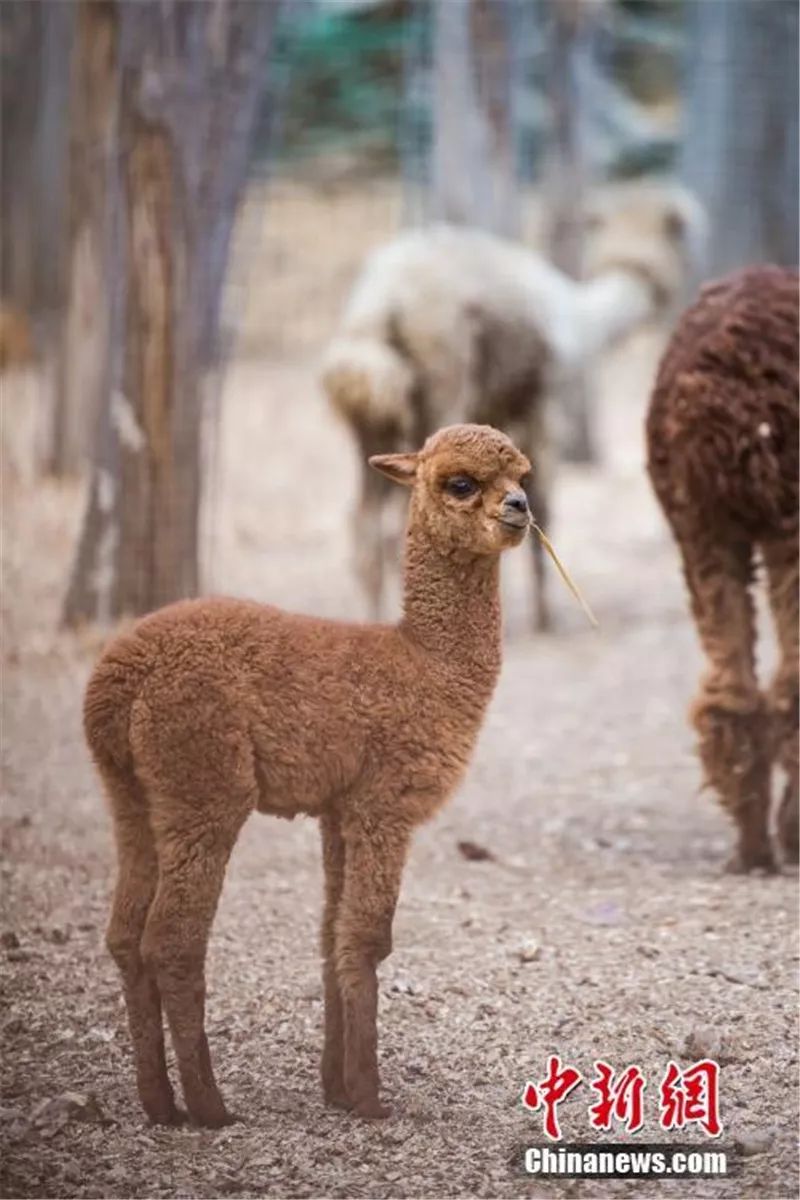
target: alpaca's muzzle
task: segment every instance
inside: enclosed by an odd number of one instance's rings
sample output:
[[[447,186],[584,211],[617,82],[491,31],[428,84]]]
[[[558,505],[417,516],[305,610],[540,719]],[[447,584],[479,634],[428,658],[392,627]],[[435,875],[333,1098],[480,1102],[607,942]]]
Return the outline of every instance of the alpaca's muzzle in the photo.
[[[526,529],[530,521],[530,515],[526,493],[520,489],[516,489],[507,493],[503,501],[499,518],[502,523],[514,528]]]

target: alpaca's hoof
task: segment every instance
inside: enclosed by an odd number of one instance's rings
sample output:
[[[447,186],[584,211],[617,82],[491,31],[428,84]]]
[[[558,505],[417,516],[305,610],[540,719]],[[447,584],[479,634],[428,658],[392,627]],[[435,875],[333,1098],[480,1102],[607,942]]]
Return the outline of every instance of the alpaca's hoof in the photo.
[[[348,1110],[353,1107],[352,1103],[343,1088],[329,1087],[324,1088],[324,1098],[326,1105],[341,1109]]]
[[[352,1106],[352,1110],[355,1115],[363,1119],[372,1120],[378,1120],[387,1118],[391,1115],[392,1111],[391,1107],[382,1103],[376,1098],[371,1100],[363,1100],[356,1103]]]
[[[242,1118],[226,1109],[223,1103],[190,1107],[189,1118],[192,1124],[198,1127],[214,1129],[222,1128],[240,1122]]]
[[[242,1118],[225,1110],[223,1114],[216,1114],[194,1115],[190,1116],[191,1124],[198,1128],[219,1129],[241,1122]]]
[[[163,1108],[148,1110],[148,1117],[150,1126],[156,1126],[177,1127],[186,1124],[189,1119],[188,1115],[185,1110],[173,1104]]]
[[[734,875],[757,874],[765,876],[777,874],[778,868],[771,848],[765,848],[756,852],[737,849],[725,864],[725,873]]]

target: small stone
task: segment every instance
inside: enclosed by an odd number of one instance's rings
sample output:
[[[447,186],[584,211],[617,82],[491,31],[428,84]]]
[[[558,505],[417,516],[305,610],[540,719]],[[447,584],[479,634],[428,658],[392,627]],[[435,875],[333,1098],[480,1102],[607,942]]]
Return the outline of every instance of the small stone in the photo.
[[[643,957],[649,959],[653,959],[659,956],[660,951],[655,947],[643,944],[636,945],[637,952]]]
[[[26,950],[20,949],[10,949],[7,953],[7,960],[10,962],[17,962],[21,963],[29,960],[31,956]]]
[[[66,1092],[58,1096],[42,1101],[34,1110],[31,1117],[31,1125],[45,1132],[56,1132],[70,1121],[105,1125],[109,1123],[93,1093]]]
[[[120,1183],[127,1182],[129,1178],[129,1172],[128,1168],[120,1164],[119,1164],[112,1167],[107,1173],[107,1178],[116,1183]]]
[[[765,1153],[772,1148],[774,1141],[774,1132],[770,1130],[764,1130],[740,1135],[734,1139],[734,1147],[742,1156],[749,1157]]]
[[[109,1042],[114,1039],[116,1031],[112,1028],[96,1026],[90,1029],[87,1036],[89,1040],[104,1042]],[[218,1030],[214,1031],[219,1034]]]
[[[763,439],[769,438],[772,432],[771,427],[767,422],[761,422],[758,427],[758,434]]]
[[[730,1036],[726,1035],[724,1030],[711,1026],[698,1026],[690,1031],[685,1040],[683,1053],[696,1059],[710,1058],[721,1066],[740,1061],[740,1055],[734,1050]]]
[[[2,932],[0,935],[0,946],[5,949],[10,950],[20,948],[20,942],[16,933],[11,930]]]
[[[54,927],[49,932],[49,939],[53,944],[60,945],[66,944],[69,941],[70,933],[68,929],[58,927]]]
[[[769,984],[763,975],[758,972],[747,967],[729,966],[725,965],[721,967],[713,967],[706,972],[710,977],[721,977],[729,982],[753,988],[757,990],[768,990]]]
[[[614,926],[620,924],[623,919],[623,914],[618,905],[610,901],[604,901],[585,912],[581,918],[584,923],[595,926]]]
[[[540,944],[535,939],[528,939],[517,949],[517,956],[520,962],[527,963],[535,961],[539,958],[541,950]]]
[[[388,991],[392,993],[406,995],[415,995],[419,994],[419,988],[416,983],[407,976],[403,975],[397,975],[389,984]]]
[[[458,841],[457,847],[461,855],[469,861],[495,861],[495,856],[490,850],[476,843],[469,841]]]

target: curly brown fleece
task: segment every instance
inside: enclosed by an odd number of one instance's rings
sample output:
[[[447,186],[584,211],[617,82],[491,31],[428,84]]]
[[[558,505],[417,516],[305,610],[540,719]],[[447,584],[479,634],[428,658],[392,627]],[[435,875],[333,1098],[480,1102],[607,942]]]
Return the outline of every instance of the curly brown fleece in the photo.
[[[230,853],[244,821],[253,810],[288,818],[304,812],[320,819],[325,877],[322,940],[325,1016],[322,1080],[326,1100],[369,1118],[388,1115],[378,1096],[376,964],[390,953],[392,921],[412,830],[444,804],[465,770],[501,665],[499,556],[522,540],[529,520],[521,482],[530,465],[505,435],[483,426],[455,426],[433,435],[418,454],[382,455],[371,464],[412,490],[407,540],[404,619],[396,627],[347,624],[289,614],[260,604],[223,598],[177,603],[146,618],[110,644],[90,678],[85,701],[85,733],[111,803],[120,869],[108,935],[109,948],[121,970],[142,1105],[153,1122],[174,1123],[180,1118],[166,1070],[161,1011],[166,1010],[189,1116],[198,1123],[216,1127],[229,1119],[213,1075],[204,1026],[204,964],[207,941]]]
[[[798,274],[792,270],[758,265],[709,285],[680,321],[660,366],[647,422],[650,477],[680,548],[694,619],[710,666],[691,711],[706,776],[737,823],[740,838],[732,869],[773,868],[775,864],[769,833],[770,773],[774,761],[788,776],[778,814],[778,835],[784,855],[797,861],[798,843]],[[757,551],[763,563],[780,653],[779,667],[765,696],[760,690],[756,673],[754,612],[751,592]]]

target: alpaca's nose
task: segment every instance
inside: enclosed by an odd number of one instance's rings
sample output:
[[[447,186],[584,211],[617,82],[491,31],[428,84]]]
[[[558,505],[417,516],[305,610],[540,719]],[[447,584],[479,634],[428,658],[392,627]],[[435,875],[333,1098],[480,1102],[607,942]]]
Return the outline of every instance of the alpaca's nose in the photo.
[[[527,515],[528,511],[528,504],[526,495],[524,491],[517,489],[506,494],[504,498],[503,505],[505,509]]]

